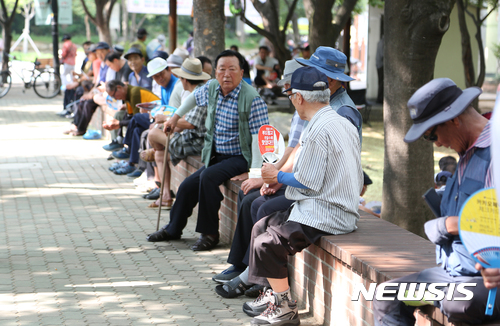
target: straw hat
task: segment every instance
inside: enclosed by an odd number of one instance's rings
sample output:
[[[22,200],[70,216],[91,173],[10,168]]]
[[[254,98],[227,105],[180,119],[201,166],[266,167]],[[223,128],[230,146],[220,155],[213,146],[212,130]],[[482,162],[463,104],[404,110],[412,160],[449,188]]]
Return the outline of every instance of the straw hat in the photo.
[[[172,69],[172,73],[180,77],[191,80],[205,80],[212,79],[210,75],[202,71],[202,64],[200,60],[196,58],[191,59],[187,58],[183,63],[181,67],[179,68]]]

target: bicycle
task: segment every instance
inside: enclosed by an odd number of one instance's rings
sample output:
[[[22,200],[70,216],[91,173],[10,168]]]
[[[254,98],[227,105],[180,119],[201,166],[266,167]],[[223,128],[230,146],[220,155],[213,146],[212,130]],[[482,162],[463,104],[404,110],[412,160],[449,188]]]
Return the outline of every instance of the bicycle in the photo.
[[[21,68],[21,73],[12,69],[12,61],[9,61],[9,70],[0,71],[0,98],[4,97],[10,90],[12,83],[11,69],[23,80],[24,85],[23,93],[32,87],[36,94],[42,98],[52,98],[58,95],[60,91],[61,83],[60,76],[56,75],[52,67],[48,66],[44,68],[40,68],[41,64],[37,59],[34,60],[32,69]]]

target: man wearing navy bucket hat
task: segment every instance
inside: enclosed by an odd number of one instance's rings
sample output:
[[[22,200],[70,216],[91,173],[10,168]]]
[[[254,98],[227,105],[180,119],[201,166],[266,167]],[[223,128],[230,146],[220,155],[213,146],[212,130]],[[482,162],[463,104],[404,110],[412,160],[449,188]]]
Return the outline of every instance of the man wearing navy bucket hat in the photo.
[[[416,305],[434,304],[447,316],[449,322],[465,322],[471,324],[477,324],[498,319],[500,315],[500,305],[496,303],[492,316],[486,316],[485,311],[488,294],[479,271],[475,269],[475,263],[460,240],[458,233],[458,218],[459,212],[466,200],[475,192],[480,189],[494,186],[492,175],[492,169],[490,149],[491,141],[491,124],[470,105],[483,92],[477,87],[471,87],[462,91],[453,81],[447,78],[438,78],[429,82],[416,91],[408,102],[409,113],[414,123],[403,140],[408,143],[416,141],[421,138],[434,143],[438,147],[444,146],[455,150],[460,156],[457,168],[453,176],[448,179],[442,198],[440,208],[442,217],[428,221],[424,226],[426,235],[436,246],[437,263],[442,266],[427,269],[388,282],[397,284],[386,288],[397,289],[401,283],[416,283],[420,286],[427,286],[431,283],[442,283],[451,284],[470,283],[475,285],[466,288],[473,294],[471,300],[461,301],[454,299],[465,295],[448,285],[443,288],[444,292],[454,291],[453,300],[449,294],[441,300],[431,303],[424,301],[414,302],[410,305],[396,298],[391,301],[373,300],[375,325],[415,325],[415,318],[413,314]],[[495,300],[500,300],[499,291]]]
[[[330,106],[340,115],[347,119],[357,128],[361,143],[362,137],[362,117],[356,106],[342,85],[342,82],[349,82],[355,80],[344,73],[347,62],[347,58],[345,54],[337,50],[330,47],[320,46],[316,50],[312,55],[309,60],[298,58],[297,60],[300,64],[314,67],[326,75],[328,79],[328,87],[330,90]]]
[[[302,120],[310,121],[302,133],[300,150],[297,154],[292,173],[278,171],[274,165],[265,163],[262,169],[262,177],[265,182],[271,184],[279,182],[288,185],[285,197],[296,202],[289,209],[272,213],[260,220],[253,226],[249,254],[248,280],[252,283],[271,286],[257,299],[244,304],[243,311],[253,317],[251,325],[300,325],[296,302],[291,300],[287,265],[288,257],[300,252],[323,236],[344,234],[354,231],[359,218],[358,204],[363,182],[359,141],[356,129],[345,119],[341,117],[330,108],[327,76],[313,67],[301,67],[293,72],[290,87],[285,90]]]

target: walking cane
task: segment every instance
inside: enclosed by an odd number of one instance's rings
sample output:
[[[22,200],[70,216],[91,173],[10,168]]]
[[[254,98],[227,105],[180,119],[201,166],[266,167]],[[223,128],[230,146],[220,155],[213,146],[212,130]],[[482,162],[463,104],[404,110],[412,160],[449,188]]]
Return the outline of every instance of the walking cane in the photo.
[[[156,231],[160,230],[160,225],[161,207],[163,203],[163,191],[165,187],[165,175],[167,171],[167,164],[168,148],[170,145],[170,133],[171,131],[172,130],[169,129],[165,130],[167,133],[167,142],[165,145],[165,154],[163,157],[163,177],[161,178],[160,193],[160,205],[158,205],[158,220],[156,223]],[[171,112],[169,118],[168,116],[169,120],[172,116],[174,112]]]
[[[167,140],[165,148],[164,159],[164,166],[162,179],[160,189],[160,204],[158,208],[157,229],[158,232],[160,223],[161,211],[163,201],[163,197],[165,180],[165,176],[168,162],[167,161],[168,151],[170,139],[170,130],[167,130]]]

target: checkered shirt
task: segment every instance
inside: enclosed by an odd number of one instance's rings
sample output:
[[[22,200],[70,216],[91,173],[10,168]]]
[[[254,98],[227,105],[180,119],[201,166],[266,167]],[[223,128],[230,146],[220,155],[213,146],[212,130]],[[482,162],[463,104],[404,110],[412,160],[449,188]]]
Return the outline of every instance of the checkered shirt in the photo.
[[[219,85],[217,89],[218,93],[217,105],[215,119],[214,137],[216,152],[220,154],[229,155],[242,155],[239,139],[238,117],[238,98],[241,87],[241,81],[238,86],[226,96],[223,95]],[[249,127],[251,134],[257,134],[260,127],[265,124],[269,124],[268,116],[267,105],[262,98],[257,97],[252,101],[251,108],[251,112],[249,118]],[[197,106],[208,106],[208,91],[211,80],[194,92]]]

